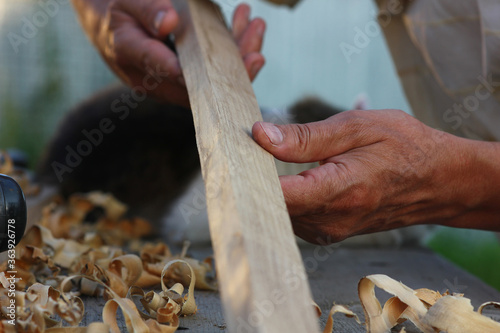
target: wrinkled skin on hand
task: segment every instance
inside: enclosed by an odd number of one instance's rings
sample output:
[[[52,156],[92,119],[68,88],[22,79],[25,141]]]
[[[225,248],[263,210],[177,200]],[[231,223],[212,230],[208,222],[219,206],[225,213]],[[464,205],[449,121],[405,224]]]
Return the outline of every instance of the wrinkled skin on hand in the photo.
[[[174,9],[170,0],[111,0],[105,8],[103,4],[94,3],[94,7],[100,7],[103,12],[99,13],[95,8],[89,9],[89,5],[79,0],[73,0],[78,11],[83,25],[90,37],[107,63],[118,76],[131,87],[140,86],[146,88],[149,96],[155,97],[161,100],[188,107],[189,103],[184,80],[178,58],[172,49],[166,46],[165,42],[179,23],[180,18]],[[260,52],[266,25],[261,18],[250,20],[250,7],[244,4],[237,7],[233,17],[232,32],[251,80],[253,80],[266,61]],[[159,85],[150,76],[162,78],[156,81]]]
[[[281,161],[300,163],[319,162],[319,166],[296,175],[279,177],[296,234],[308,241],[321,244],[340,241],[354,235],[380,231],[417,224],[441,224],[453,226],[496,230],[500,229],[498,218],[498,191],[488,184],[488,176],[483,169],[490,166],[478,157],[481,151],[486,156],[499,156],[498,145],[459,138],[431,128],[399,110],[373,110],[369,111],[346,111],[323,121],[305,124],[279,125],[257,122],[253,128],[254,140]]]

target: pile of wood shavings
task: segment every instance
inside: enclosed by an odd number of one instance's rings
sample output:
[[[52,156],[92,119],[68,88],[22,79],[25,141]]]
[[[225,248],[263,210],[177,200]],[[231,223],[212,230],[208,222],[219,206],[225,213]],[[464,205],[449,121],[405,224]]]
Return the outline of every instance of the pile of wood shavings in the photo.
[[[367,333],[381,333],[390,332],[393,327],[409,319],[420,331],[427,333],[445,332],[452,333],[491,333],[500,332],[500,323],[499,323],[481,314],[486,307],[492,306],[500,309],[500,303],[494,302],[483,303],[476,312],[471,304],[470,299],[463,297],[463,294],[451,294],[447,292],[443,294],[427,289],[420,289],[414,290],[395,280],[385,275],[379,274],[365,277],[358,283],[358,294],[365,313]],[[378,287],[394,296],[387,301],[382,308],[375,294],[375,287]]]
[[[0,264],[0,332],[110,332],[120,332],[116,320],[116,310],[121,307],[129,332],[175,332],[179,325],[179,317],[196,313],[197,309],[194,298],[194,288],[216,290],[216,285],[209,275],[213,274],[212,259],[208,258],[202,262],[185,256],[186,248],[179,255],[173,255],[167,245],[161,242],[147,243],[136,239],[151,233],[151,227],[147,221],[138,218],[128,219],[122,218],[128,208],[109,195],[97,192],[84,195],[73,195],[66,204],[60,200],[45,207],[40,223],[29,229],[21,242],[16,248],[14,269],[7,265],[12,262],[6,261]],[[107,302],[103,309],[103,323],[92,323],[87,327],[77,327],[86,313],[80,295],[86,295],[105,298]],[[139,254],[125,253],[123,246],[132,242],[135,248],[140,248]],[[150,288],[161,284],[161,292],[144,292],[142,288]],[[15,303],[15,311],[8,308]],[[86,223],[91,218],[94,223]]]
[[[167,245],[160,242],[146,243],[138,239],[150,234],[152,229],[148,222],[140,218],[124,219],[127,207],[109,195],[98,192],[94,192],[84,195],[74,195],[65,203],[61,199],[45,207],[41,222],[30,229],[16,249],[14,275],[8,272],[13,270],[8,260],[0,264],[0,332],[120,332],[116,319],[116,310],[121,307],[128,332],[175,332],[179,326],[179,317],[196,313],[197,309],[193,293],[195,289],[216,290],[214,279],[207,278],[214,271],[211,257],[202,262],[186,257],[186,246],[181,254],[173,255]],[[384,275],[370,275],[360,280],[358,288],[359,296],[364,310],[366,331],[370,333],[390,332],[397,325],[409,319],[423,333],[447,332],[452,333],[479,333],[500,332],[500,324],[481,314],[486,307],[500,308],[500,302],[486,302],[475,312],[469,299],[457,294],[441,293],[427,289],[414,290]],[[85,314],[84,304],[79,295],[87,295],[106,298],[107,302],[102,310],[103,322],[93,323],[86,327],[78,327]],[[32,184],[26,174],[14,169],[11,159],[7,154],[0,152],[0,173],[8,174],[19,182],[25,192],[36,194],[38,188]],[[354,319],[361,324],[356,314],[344,306],[334,304],[330,312],[323,333],[332,333],[334,329],[333,316],[338,312]],[[375,296],[375,285],[393,295],[382,307]],[[123,249],[126,244],[130,250],[137,249],[139,254],[126,253]],[[161,285],[161,292],[142,290]],[[321,311],[316,304],[317,315],[321,317]]]
[[[489,302],[482,304],[475,312],[469,299],[460,294],[440,293],[426,288],[414,290],[395,280],[383,274],[365,276],[358,284],[358,293],[364,312],[366,333],[389,333],[398,325],[408,320],[412,322],[419,331],[426,333],[436,333],[440,332],[455,333],[500,333],[500,323],[481,314],[486,307],[492,307],[500,309],[500,302]],[[331,310],[323,333],[333,333],[333,314],[342,313],[348,317],[353,318],[361,325],[359,317],[345,306],[334,304]],[[382,307],[375,295],[375,286],[393,295]],[[320,317],[322,311],[315,305]],[[406,333],[404,326],[399,333]]]
[[[19,185],[23,191],[25,195],[29,196],[33,195],[37,195],[40,191],[40,187],[33,184],[27,171],[23,169],[16,168],[10,156],[6,151],[0,150],[0,174],[8,175],[14,179]]]
[[[97,191],[84,195],[73,195],[66,204],[60,200],[45,207],[40,223],[29,230],[16,250],[15,280],[9,276],[7,262],[0,264],[0,332],[120,332],[116,317],[117,308],[122,308],[128,332],[175,332],[179,326],[179,317],[195,314],[197,310],[193,292],[194,288],[216,290],[214,281],[206,277],[213,273],[212,259],[208,258],[202,262],[185,256],[186,248],[179,255],[173,255],[166,244],[141,242],[135,238],[151,233],[151,227],[147,221],[138,218],[128,219],[122,218],[128,208],[110,196]],[[485,303],[475,312],[469,300],[461,295],[442,294],[428,289],[414,290],[384,275],[370,275],[360,280],[358,291],[366,320],[366,332],[377,333],[387,332],[408,319],[422,332],[476,333],[491,332],[500,332],[500,324],[481,314],[485,307],[500,307],[500,303],[493,302]],[[87,295],[106,298],[107,302],[102,311],[103,322],[91,324],[87,327],[77,327],[86,313],[80,295]],[[360,322],[356,314],[344,306],[333,305],[323,332],[328,333],[334,332],[333,315],[341,313]],[[382,307],[375,296],[375,285],[393,295]],[[134,248],[140,249],[138,254],[125,253],[123,246],[132,242]],[[11,320],[9,307],[14,298],[16,306],[16,321]],[[161,292],[142,290],[161,285]],[[317,314],[321,316],[321,310],[316,306]],[[10,293],[15,288],[14,297]]]

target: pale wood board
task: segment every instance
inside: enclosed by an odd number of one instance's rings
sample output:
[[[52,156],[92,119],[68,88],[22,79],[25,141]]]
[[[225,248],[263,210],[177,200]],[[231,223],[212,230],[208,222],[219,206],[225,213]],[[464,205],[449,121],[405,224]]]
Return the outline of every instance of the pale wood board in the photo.
[[[314,299],[324,312],[320,319],[320,324],[322,328],[327,320],[328,312],[333,303],[348,305],[364,321],[363,313],[357,292],[358,281],[364,276],[372,274],[385,274],[415,289],[423,287],[444,292],[447,288],[453,291],[465,293],[466,297],[470,298],[475,309],[481,304],[487,301],[500,301],[500,292],[487,285],[475,277],[425,249],[414,248],[394,249],[351,249],[330,247],[331,251],[318,247],[302,248],[302,256],[306,265]],[[222,315],[221,301],[217,292],[194,291],[199,310],[195,316],[181,318],[180,326],[188,329],[183,332],[198,332],[209,333],[228,332],[225,320]],[[101,313],[105,300],[87,297],[83,299],[87,308],[84,320],[80,325],[87,325],[95,321],[102,321]],[[353,320],[339,314],[335,316],[334,333],[360,333],[365,332],[365,328],[359,325]],[[212,253],[212,248],[190,250],[191,255],[199,259],[204,258]],[[408,333],[419,332],[410,322],[404,325]],[[376,293],[384,301],[390,296],[382,292]],[[122,331],[127,331],[122,319],[119,323]],[[401,327],[393,331],[399,332]]]
[[[262,119],[257,101],[237,47],[224,23],[220,10],[211,2],[204,0],[180,0],[173,2],[180,16],[180,26],[175,34],[176,45],[188,90],[193,111],[199,153],[206,190],[210,232],[216,260],[218,278],[227,326],[233,332],[308,332],[319,332],[312,307],[301,300],[309,299],[310,293],[307,279],[290,223],[273,158],[253,141],[251,134],[252,124]],[[258,316],[259,308],[265,305],[271,310],[263,316]]]

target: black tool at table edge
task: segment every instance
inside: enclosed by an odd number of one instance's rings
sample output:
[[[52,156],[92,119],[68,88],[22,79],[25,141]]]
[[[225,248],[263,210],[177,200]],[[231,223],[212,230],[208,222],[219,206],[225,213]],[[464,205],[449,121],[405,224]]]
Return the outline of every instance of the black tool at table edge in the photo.
[[[21,188],[15,180],[8,176],[0,174],[0,253],[14,248],[12,247],[19,243],[25,231],[27,220],[27,210],[25,197]]]

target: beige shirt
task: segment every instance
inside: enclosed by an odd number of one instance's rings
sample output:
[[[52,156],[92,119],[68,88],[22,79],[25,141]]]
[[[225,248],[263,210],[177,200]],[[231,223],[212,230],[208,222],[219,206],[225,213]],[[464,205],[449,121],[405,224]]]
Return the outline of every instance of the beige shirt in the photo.
[[[379,7],[379,22],[383,29],[399,76],[409,102],[416,117],[429,125],[463,137],[492,141],[500,141],[500,1],[494,0],[421,0],[407,1],[404,7],[396,7],[400,0],[377,0]]]
[[[379,7],[379,22],[385,35],[398,74],[408,100],[415,116],[428,125],[459,136],[488,141],[500,141],[500,0],[375,0]],[[276,3],[287,4],[292,7],[299,0],[267,0]]]

